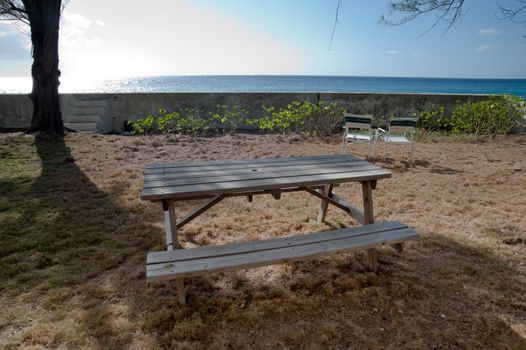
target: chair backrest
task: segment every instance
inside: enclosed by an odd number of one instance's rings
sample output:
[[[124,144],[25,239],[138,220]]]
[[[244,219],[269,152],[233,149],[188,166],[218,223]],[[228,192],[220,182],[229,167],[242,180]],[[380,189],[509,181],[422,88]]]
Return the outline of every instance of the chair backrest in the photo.
[[[361,129],[365,129],[369,130],[371,129],[372,119],[373,118],[372,114],[359,115],[350,113],[344,113],[344,127],[346,128]]]
[[[411,132],[415,131],[418,119],[419,118],[395,118],[393,117],[390,119],[389,132]]]

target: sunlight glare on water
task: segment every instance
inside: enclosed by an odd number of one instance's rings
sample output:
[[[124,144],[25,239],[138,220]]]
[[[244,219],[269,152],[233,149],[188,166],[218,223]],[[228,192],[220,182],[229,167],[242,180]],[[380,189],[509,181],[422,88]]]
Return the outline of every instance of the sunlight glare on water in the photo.
[[[60,93],[153,93],[198,92],[294,92],[317,93],[412,93],[435,94],[512,94],[526,99],[526,79],[465,79],[431,78],[377,77],[325,76],[274,76],[266,75],[248,76],[168,76],[134,77],[106,80],[86,76],[78,77],[61,77]],[[29,93],[31,89],[31,78],[0,78],[0,94],[19,93]]]

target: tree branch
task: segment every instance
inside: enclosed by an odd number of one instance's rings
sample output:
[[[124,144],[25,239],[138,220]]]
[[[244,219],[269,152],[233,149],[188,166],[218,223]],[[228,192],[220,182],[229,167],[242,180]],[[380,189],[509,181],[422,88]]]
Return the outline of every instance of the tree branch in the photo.
[[[433,29],[441,22],[448,23],[444,32],[445,33],[464,16],[465,0],[399,0],[390,2],[390,8],[389,15],[393,17],[400,16],[397,18],[387,18],[384,14],[379,20],[384,24],[394,26],[403,25],[413,20],[422,15],[433,13],[440,14],[436,20],[421,36]],[[526,0],[508,0],[515,2],[515,6],[510,4],[502,5],[496,0],[499,9],[502,16],[498,19],[508,19],[515,23],[526,24]],[[526,37],[526,34],[522,36]]]
[[[526,0],[515,0],[519,3],[516,8],[511,8],[507,6],[502,5],[498,3],[499,8],[502,15],[499,19],[508,19],[515,23],[522,24],[526,24]],[[526,34],[522,36],[526,36]]]
[[[341,7],[341,4],[342,0],[338,0],[334,22],[333,28],[328,49],[330,52],[332,45],[336,27],[337,26],[339,11]]]
[[[392,2],[391,1],[389,15],[402,14],[401,18],[397,19],[389,19],[384,16],[381,17],[381,22],[387,25],[396,26],[405,24],[413,20],[422,15],[437,12],[440,14],[436,20],[421,36],[425,34],[434,28],[440,23],[443,22],[448,23],[444,33],[448,31],[452,26],[460,20],[463,15],[463,7],[466,0],[400,0],[398,1]]]
[[[26,24],[29,24],[27,12],[22,2],[18,0],[0,0],[0,19],[11,21],[20,21]]]

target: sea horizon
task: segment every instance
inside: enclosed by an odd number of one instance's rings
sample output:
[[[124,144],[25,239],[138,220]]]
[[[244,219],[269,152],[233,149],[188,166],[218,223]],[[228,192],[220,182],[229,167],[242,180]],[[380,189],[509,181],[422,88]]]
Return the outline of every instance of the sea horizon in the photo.
[[[405,93],[428,94],[509,94],[519,96],[526,100],[526,79],[518,78],[473,78],[409,77],[360,76],[323,75],[172,75],[170,76],[143,76],[109,79],[88,79],[69,77],[62,77],[59,89],[61,93],[159,93],[201,92],[205,93],[222,92],[280,92],[313,93]],[[14,94],[29,93],[31,89],[31,77],[0,77],[0,94]]]

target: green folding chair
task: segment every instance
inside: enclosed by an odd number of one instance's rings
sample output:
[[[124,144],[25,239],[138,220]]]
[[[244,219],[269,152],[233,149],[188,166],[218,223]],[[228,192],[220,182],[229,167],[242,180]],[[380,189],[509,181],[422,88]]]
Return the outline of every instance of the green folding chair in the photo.
[[[399,118],[391,116],[389,124],[387,131],[380,128],[378,130],[380,131],[379,138],[384,141],[384,161],[386,160],[387,154],[387,144],[400,144],[402,147],[402,152],[404,155],[404,145],[411,145],[411,154],[410,159],[412,166],[414,163],[414,135],[415,135],[418,118]]]
[[[342,143],[342,151],[344,154],[347,150],[347,144],[350,142],[366,141],[368,143],[367,158],[370,158],[371,148],[373,149],[373,155],[374,157],[375,142],[378,131],[372,128],[372,114],[359,115],[348,113],[344,113],[344,131]]]

